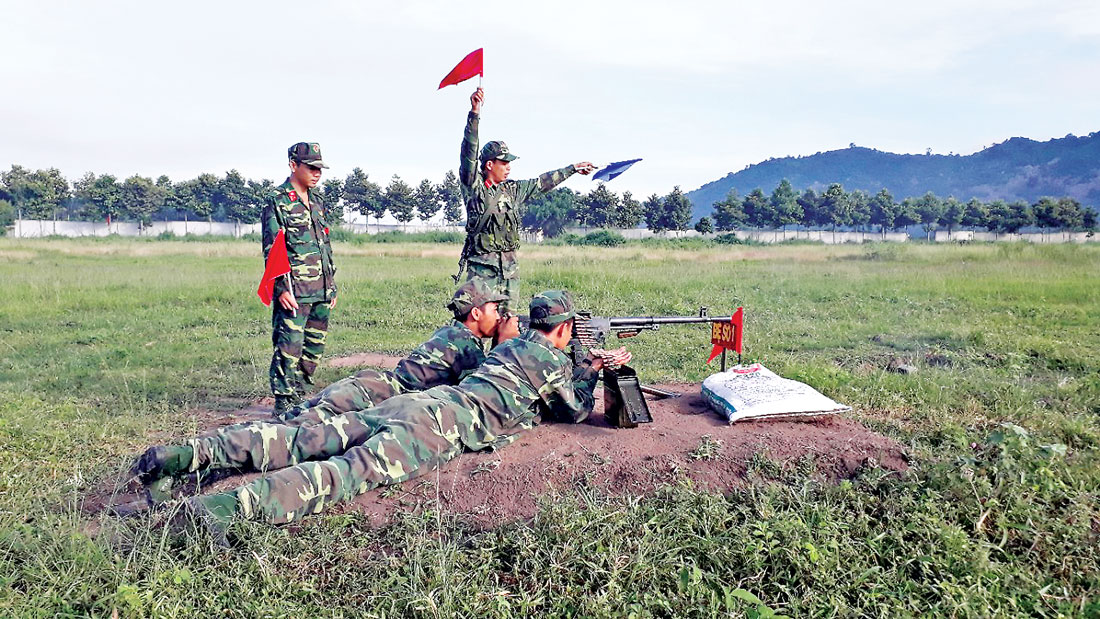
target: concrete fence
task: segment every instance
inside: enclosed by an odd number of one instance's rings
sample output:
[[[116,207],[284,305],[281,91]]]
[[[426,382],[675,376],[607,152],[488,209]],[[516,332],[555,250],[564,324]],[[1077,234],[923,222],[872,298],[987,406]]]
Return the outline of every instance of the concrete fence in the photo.
[[[241,224],[233,222],[183,221],[155,221],[143,227],[133,222],[95,222],[16,219],[9,235],[21,238],[45,237],[53,235],[70,237],[119,235],[124,236],[155,236],[167,231],[177,235],[217,235],[238,237],[260,232],[260,224]],[[733,232],[739,238],[764,243],[774,243],[790,240],[805,240],[827,244],[878,242],[905,242],[911,239],[920,240],[926,238],[924,234],[911,235],[904,232],[873,232],[798,230],[742,230]],[[1100,235],[1093,235],[1083,232],[1065,232],[1006,234],[960,230],[949,233],[942,230],[934,233],[931,239],[937,242],[962,242],[1021,241],[1033,243],[1080,243],[1100,241]],[[417,232],[464,232],[464,226],[445,225],[437,221],[419,222],[406,224],[394,223],[343,223],[340,227],[355,233],[375,234],[392,231]],[[702,237],[695,230],[654,233],[649,229],[614,229],[626,239]],[[568,228],[566,232],[583,236],[598,229]],[[527,242],[538,242],[542,237],[540,232],[523,234]]]
[[[14,223],[11,235],[19,238],[42,237],[53,235],[71,237],[95,236],[100,237],[116,234],[122,236],[156,236],[164,232],[170,232],[178,236],[190,234],[199,235],[217,235],[238,237],[252,233],[260,233],[260,224],[239,224],[234,222],[180,221],[155,221],[144,227],[135,222],[96,222],[18,219]]]

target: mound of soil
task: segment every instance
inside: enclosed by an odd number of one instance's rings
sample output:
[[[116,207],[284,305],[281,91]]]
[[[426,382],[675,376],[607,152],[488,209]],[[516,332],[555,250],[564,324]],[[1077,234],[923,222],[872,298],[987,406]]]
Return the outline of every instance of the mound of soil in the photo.
[[[337,509],[362,511],[376,524],[385,523],[397,512],[436,508],[459,515],[471,523],[485,528],[534,516],[538,496],[581,483],[615,494],[644,495],[661,486],[687,477],[697,486],[721,493],[743,484],[751,461],[759,454],[788,468],[810,460],[820,476],[833,481],[849,478],[870,461],[897,472],[908,468],[902,445],[840,415],[792,420],[749,421],[730,425],[704,403],[698,384],[671,384],[658,387],[683,394],[678,398],[647,399],[654,421],[631,429],[612,428],[602,415],[602,388],[597,389],[597,407],[586,424],[545,424],[523,434],[515,443],[493,452],[466,453],[428,474],[398,486],[376,489]],[[201,429],[210,431],[227,424],[270,419],[270,397],[234,412],[194,411]],[[359,355],[332,361],[331,365],[391,367],[399,358],[376,355]],[[256,474],[230,476],[204,486],[204,491],[224,491],[254,478]],[[138,497],[124,495],[113,496],[112,504]],[[90,497],[86,507],[106,502]]]

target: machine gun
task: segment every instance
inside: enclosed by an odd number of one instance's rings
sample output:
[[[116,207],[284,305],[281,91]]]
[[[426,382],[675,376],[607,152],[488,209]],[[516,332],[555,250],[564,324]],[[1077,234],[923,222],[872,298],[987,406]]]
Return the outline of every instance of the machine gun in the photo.
[[[608,317],[594,316],[588,311],[576,311],[571,348],[574,363],[579,364],[589,349],[605,347],[608,336],[613,333],[620,339],[635,337],[645,330],[658,330],[662,325],[712,323],[731,323],[733,316],[713,317],[709,316],[707,307],[701,307],[697,316],[648,316]],[[679,397],[678,393],[641,385],[634,370],[627,365],[617,368],[605,368],[603,373],[604,391],[604,415],[611,425],[623,428],[635,427],[639,423],[653,422],[643,394],[648,393],[660,398]]]
[[[612,317],[595,316],[590,312],[581,310],[576,312],[569,351],[575,365],[579,365],[590,349],[606,347],[609,335],[613,334],[620,339],[634,337],[646,330],[659,330],[663,325],[715,323],[732,323],[734,316],[709,317],[707,306],[700,308],[697,316],[634,316]],[[605,419],[613,426],[623,428],[636,427],[638,423],[653,422],[643,394],[647,393],[659,398],[680,397],[679,393],[641,385],[634,370],[626,365],[618,367],[605,367],[603,371]],[[529,316],[519,316],[520,327],[526,328],[530,325]]]

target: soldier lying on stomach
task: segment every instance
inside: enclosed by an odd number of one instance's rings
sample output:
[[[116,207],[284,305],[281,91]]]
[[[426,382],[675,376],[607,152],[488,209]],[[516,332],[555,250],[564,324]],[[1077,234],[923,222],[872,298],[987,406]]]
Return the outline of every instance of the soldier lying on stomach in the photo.
[[[574,309],[570,295],[564,291],[548,291],[535,296],[530,303],[531,329],[495,348],[481,366],[456,386],[441,385],[421,392],[398,395],[371,409],[346,413],[312,425],[261,424],[240,430],[240,449],[227,454],[230,466],[265,472],[265,476],[232,491],[190,498],[185,510],[222,540],[227,526],[236,518],[282,523],[294,521],[382,485],[397,484],[433,470],[463,452],[504,446],[546,417],[576,423],[586,420],[594,405],[593,390],[603,361],[590,355],[576,368],[564,351],[571,337]],[[195,452],[193,463],[174,458],[153,468],[135,465],[135,472],[148,484],[161,477],[208,466],[207,455]]]

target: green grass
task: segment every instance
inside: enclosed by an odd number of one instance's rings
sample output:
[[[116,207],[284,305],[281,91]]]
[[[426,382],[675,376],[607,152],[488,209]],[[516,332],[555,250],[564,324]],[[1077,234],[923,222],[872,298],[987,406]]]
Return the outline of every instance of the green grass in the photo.
[[[433,510],[374,530],[355,514],[316,516],[293,528],[241,525],[242,547],[214,550],[204,538],[173,538],[149,519],[124,520],[80,511],[82,497],[128,465],[136,451],[196,431],[188,407],[229,407],[266,394],[270,315],[252,294],[261,266],[254,241],[23,240],[0,238],[0,616],[198,616],[226,615],[499,616],[765,616],[771,610],[794,616],[1100,616],[1100,247],[1067,245],[680,246],[628,244],[613,248],[528,246],[520,253],[526,295],[548,287],[570,287],[582,306],[601,314],[694,314],[704,304],[715,314],[746,307],[746,355],[852,406],[859,421],[909,446],[913,468],[903,476],[868,465],[853,481],[827,485],[812,475],[812,462],[778,463],[759,453],[749,463],[749,484],[725,497],[698,491],[685,481],[647,499],[613,499],[582,485],[561,496],[546,497],[536,520],[482,533]],[[336,245],[341,291],[326,354],[408,351],[444,320],[458,247],[422,242]],[[709,373],[707,331],[696,327],[672,327],[628,341],[644,381],[698,380]],[[701,436],[695,457],[708,458],[722,446]],[[886,370],[891,361],[916,365],[918,373],[904,376]],[[322,383],[341,377],[341,371],[324,369]]]

